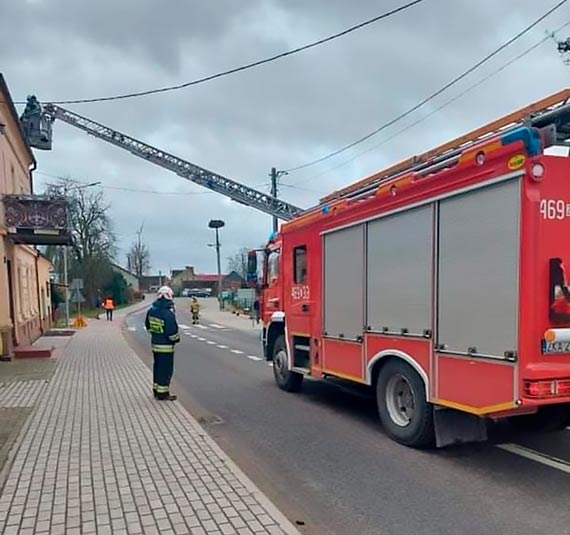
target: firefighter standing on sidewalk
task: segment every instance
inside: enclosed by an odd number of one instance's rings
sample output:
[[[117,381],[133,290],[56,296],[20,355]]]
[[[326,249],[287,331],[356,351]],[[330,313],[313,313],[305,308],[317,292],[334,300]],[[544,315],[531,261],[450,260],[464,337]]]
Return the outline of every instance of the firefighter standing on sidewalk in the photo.
[[[160,400],[175,400],[176,396],[170,393],[170,384],[173,372],[174,345],[180,341],[177,322],[174,312],[173,293],[169,287],[163,286],[158,291],[156,300],[147,313],[145,321],[146,330],[151,333],[151,341],[154,361],[153,372],[153,395]]]

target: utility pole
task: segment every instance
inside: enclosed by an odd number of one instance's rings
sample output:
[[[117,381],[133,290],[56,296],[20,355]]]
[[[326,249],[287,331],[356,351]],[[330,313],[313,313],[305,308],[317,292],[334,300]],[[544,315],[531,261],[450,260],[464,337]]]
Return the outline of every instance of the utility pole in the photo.
[[[64,274],[65,296],[65,310],[66,328],[69,328],[70,321],[69,302],[69,295],[68,272],[68,247],[66,244],[63,248],[63,264]]]
[[[215,229],[216,237],[215,245],[217,258],[218,284],[217,289],[219,305],[220,309],[222,309],[222,279],[221,268],[220,247],[221,247],[219,239],[219,229],[225,226],[225,222],[222,220],[210,220],[208,224],[209,228]]]
[[[276,198],[278,194],[278,187],[277,183],[278,177],[278,173],[275,167],[272,167],[270,177],[271,175],[271,195]],[[277,234],[278,228],[278,220],[275,214],[272,218],[273,222],[273,232]]]
[[[278,181],[279,177],[289,174],[285,171],[279,171],[274,167],[272,167],[270,175],[271,179],[271,196],[277,199],[278,193]],[[273,232],[276,233],[278,232],[278,220],[277,216],[273,216]]]

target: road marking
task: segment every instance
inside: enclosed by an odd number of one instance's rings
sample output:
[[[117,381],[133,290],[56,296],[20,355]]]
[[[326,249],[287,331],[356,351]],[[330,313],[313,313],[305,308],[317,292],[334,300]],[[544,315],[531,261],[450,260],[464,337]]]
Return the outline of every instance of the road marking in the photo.
[[[248,355],[247,358],[255,361],[260,361],[263,360],[259,357],[251,355]]]
[[[184,324],[179,324],[179,328],[180,327],[183,329],[190,329],[190,327],[188,325]]]
[[[207,344],[210,345],[215,345],[216,343],[212,341],[207,341]]]
[[[273,363],[271,362],[267,362],[267,365],[271,367],[273,367]]]
[[[128,327],[128,330],[131,331],[135,331],[138,329],[135,327]]]
[[[207,326],[199,324],[195,324],[194,326],[201,329],[207,330],[208,328]]]
[[[228,346],[226,345],[217,345],[218,348],[223,349],[228,349]]]
[[[232,349],[231,352],[235,354],[243,354],[244,352],[240,350]]]
[[[209,326],[217,329],[225,329],[226,327],[221,325],[215,324],[209,324]]]
[[[506,444],[498,444],[496,447],[506,451],[534,461],[570,474],[570,463],[556,457],[534,451],[525,447],[510,443]]]
[[[198,337],[196,338],[200,341],[206,341],[206,339],[202,337]]]

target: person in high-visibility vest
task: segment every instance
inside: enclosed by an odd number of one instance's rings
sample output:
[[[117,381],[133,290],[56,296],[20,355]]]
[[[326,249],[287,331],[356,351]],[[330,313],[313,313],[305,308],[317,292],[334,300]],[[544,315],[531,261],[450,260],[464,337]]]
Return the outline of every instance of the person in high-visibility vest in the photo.
[[[115,308],[115,304],[113,298],[109,296],[105,299],[103,307],[105,309],[106,313],[106,317],[107,321],[112,321],[113,319],[113,312]]]
[[[190,304],[190,309],[192,316],[192,322],[193,324],[197,324],[199,323],[199,319],[200,305],[196,297],[192,297],[192,300]]]
[[[156,300],[148,311],[145,320],[145,328],[151,335],[151,342],[154,362],[153,369],[153,396],[160,400],[174,400],[178,397],[170,392],[170,384],[173,373],[174,345],[180,341],[177,322],[174,311],[173,292],[169,287],[163,286],[158,291]]]

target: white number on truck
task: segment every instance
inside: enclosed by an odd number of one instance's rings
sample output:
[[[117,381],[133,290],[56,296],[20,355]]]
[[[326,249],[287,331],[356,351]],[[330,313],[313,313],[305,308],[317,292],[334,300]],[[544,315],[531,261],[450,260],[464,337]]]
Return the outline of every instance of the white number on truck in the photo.
[[[548,199],[542,199],[540,203],[540,212],[543,218],[549,220],[562,220],[570,216],[570,203],[566,203],[564,200]]]

